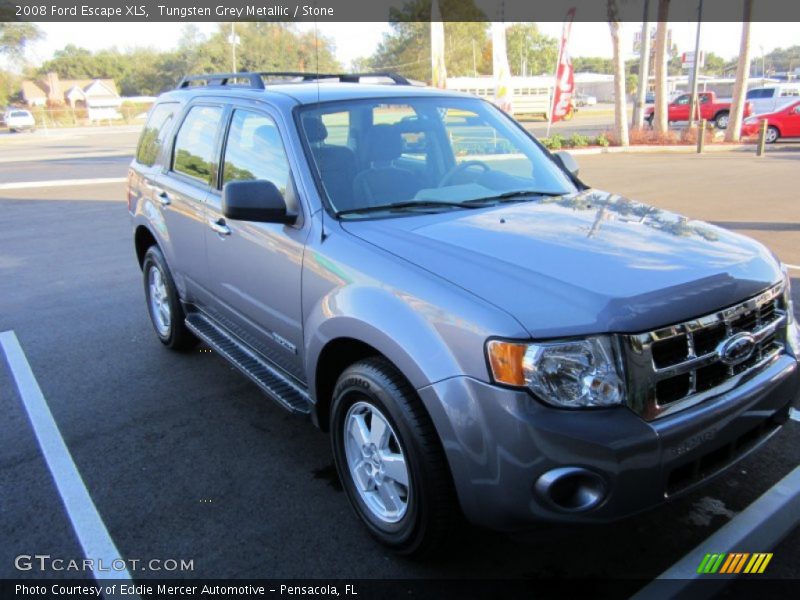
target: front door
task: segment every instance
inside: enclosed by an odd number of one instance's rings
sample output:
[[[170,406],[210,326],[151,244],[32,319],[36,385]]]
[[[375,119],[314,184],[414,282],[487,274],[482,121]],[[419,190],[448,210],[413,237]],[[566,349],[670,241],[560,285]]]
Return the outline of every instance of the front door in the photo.
[[[222,196],[218,189],[209,195],[206,214],[207,220],[205,231],[208,272],[206,280],[214,300],[212,313],[246,342],[301,381],[305,379],[302,363],[302,330],[301,279],[304,244],[309,228],[303,226],[302,216],[293,225],[239,221],[225,218],[222,211]],[[274,119],[266,113],[255,109],[235,108],[231,114],[229,128],[223,151],[220,189],[229,181],[258,179],[271,181],[284,195],[290,210],[299,211],[292,175],[280,132]]]

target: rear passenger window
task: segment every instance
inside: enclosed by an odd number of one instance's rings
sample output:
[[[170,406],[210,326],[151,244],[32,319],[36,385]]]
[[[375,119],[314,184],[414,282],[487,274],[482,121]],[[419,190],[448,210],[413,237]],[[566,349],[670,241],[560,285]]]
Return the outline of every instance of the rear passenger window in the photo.
[[[288,162],[278,129],[272,119],[264,115],[244,110],[235,110],[232,120],[225,151],[223,174],[223,184],[234,180],[266,180],[272,182],[284,195],[289,181],[290,173]]]
[[[146,124],[141,134],[136,154],[136,161],[141,164],[146,166],[150,166],[154,165],[159,155],[167,134],[170,130],[173,117],[178,104],[176,103],[163,103],[153,107],[151,111]]]
[[[173,171],[198,179],[206,184],[211,182],[215,159],[215,140],[218,126],[221,120],[222,109],[218,107],[202,106],[192,107],[183,122],[176,138],[173,160]]]

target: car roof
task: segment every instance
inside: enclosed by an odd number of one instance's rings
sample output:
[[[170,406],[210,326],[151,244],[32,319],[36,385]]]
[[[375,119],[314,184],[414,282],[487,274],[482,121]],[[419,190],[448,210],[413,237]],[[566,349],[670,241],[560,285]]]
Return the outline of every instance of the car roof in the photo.
[[[362,99],[402,98],[421,97],[447,97],[474,98],[465,93],[413,85],[397,85],[327,82],[304,82],[267,84],[264,90],[235,85],[225,86],[199,86],[174,90],[163,95],[165,99],[169,97],[183,98],[187,95],[191,96],[240,97],[255,99],[262,98],[284,103],[288,100],[294,100],[293,104],[306,105],[327,102]]]

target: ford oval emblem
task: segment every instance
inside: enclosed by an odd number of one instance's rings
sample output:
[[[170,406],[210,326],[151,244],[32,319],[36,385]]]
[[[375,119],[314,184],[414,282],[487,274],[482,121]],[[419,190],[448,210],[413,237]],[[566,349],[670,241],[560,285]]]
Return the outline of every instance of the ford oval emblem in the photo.
[[[755,338],[751,334],[742,332],[732,336],[720,344],[717,353],[721,361],[726,364],[731,366],[739,364],[745,361],[752,356],[756,346]]]

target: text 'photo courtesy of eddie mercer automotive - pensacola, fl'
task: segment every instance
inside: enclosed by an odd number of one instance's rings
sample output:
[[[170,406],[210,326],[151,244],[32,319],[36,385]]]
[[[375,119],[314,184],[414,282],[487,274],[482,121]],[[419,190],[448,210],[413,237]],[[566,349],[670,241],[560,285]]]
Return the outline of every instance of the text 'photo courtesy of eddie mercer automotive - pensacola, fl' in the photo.
[[[770,3],[697,1],[521,3],[515,1],[379,0],[359,15],[356,3],[245,5],[205,2],[101,6],[94,2],[4,5],[0,27],[0,388],[2,447],[0,451],[0,579],[3,597],[185,597],[290,595],[388,597],[528,598],[536,592],[621,598],[786,597],[799,591],[800,415],[800,232],[795,175],[800,161],[800,47],[792,9]]]

